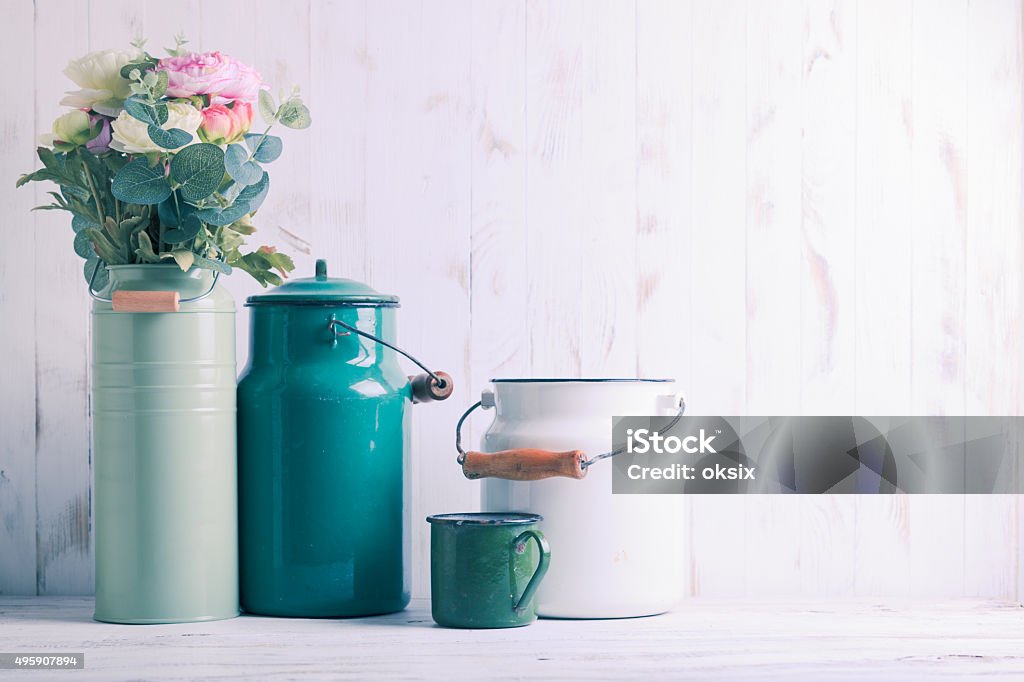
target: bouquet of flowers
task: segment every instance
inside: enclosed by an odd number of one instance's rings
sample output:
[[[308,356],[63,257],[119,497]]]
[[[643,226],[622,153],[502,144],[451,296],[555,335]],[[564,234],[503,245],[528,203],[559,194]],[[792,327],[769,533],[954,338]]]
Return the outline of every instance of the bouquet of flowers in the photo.
[[[276,160],[282,152],[282,139],[268,134],[275,124],[298,129],[310,126],[310,115],[296,88],[277,103],[255,69],[219,52],[193,53],[184,49],[181,37],[165,58],[152,57],[139,41],[131,49],[94,52],[71,62],[64,73],[82,89],[68,93],[60,103],[74,108],[54,121],[51,134],[36,151],[44,167],[18,179],[18,187],[32,181],[53,181],[60,189],[49,193],[54,203],[36,208],[71,212],[75,253],[86,259],[84,275],[96,290],[107,285],[106,265],[159,263],[174,260],[185,272],[194,266],[229,274],[235,266],[249,273],[262,285],[277,284],[295,267],[291,259],[268,245],[243,254],[244,238],[255,231],[251,219],[269,193],[269,175],[262,165]],[[262,132],[250,133],[256,107],[266,125]]]

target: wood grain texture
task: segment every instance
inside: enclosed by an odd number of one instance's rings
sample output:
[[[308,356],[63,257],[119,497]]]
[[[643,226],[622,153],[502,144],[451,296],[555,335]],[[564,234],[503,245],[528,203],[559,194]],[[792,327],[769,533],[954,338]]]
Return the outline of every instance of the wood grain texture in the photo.
[[[420,26],[422,32],[416,110],[422,118],[409,129],[410,142],[419,137],[422,193],[410,225],[437,226],[432,229],[402,230],[409,243],[398,247],[403,263],[404,339],[426,361],[472,384],[469,344],[471,311],[471,149],[472,93],[470,85],[472,35],[465,6],[459,1],[424,4]],[[414,407],[414,434],[419,446],[413,450],[413,505],[430,513],[477,509],[478,497],[475,487],[462,485],[462,475],[455,462],[454,425],[472,396],[459,392],[453,399]],[[429,594],[429,527],[418,513],[412,520],[416,561],[413,570],[414,594]],[[424,278],[432,283],[430,287],[421,286]]]
[[[636,377],[676,379],[681,390],[690,390],[692,373],[691,330],[694,290],[690,275],[692,257],[692,183],[693,104],[691,96],[694,64],[692,25],[692,3],[669,0],[638,0],[636,7],[636,260]],[[692,525],[699,498],[688,496],[684,503],[683,542],[691,556],[680,579],[689,595],[696,593],[699,576],[693,572],[696,564],[692,557]]]
[[[581,191],[586,200],[573,220],[580,229],[581,272],[580,327],[580,371],[583,376],[633,377],[637,365],[636,246],[636,147],[636,3],[619,0],[588,0],[580,17],[582,34],[581,83]]]
[[[637,376],[649,378],[675,378],[686,391],[690,388],[694,284],[691,280],[693,183],[692,179],[693,103],[691,95],[694,66],[692,4],[668,0],[639,0],[637,4],[636,77],[636,274]]]
[[[367,157],[367,129],[370,117],[367,97],[378,68],[367,51],[367,2],[363,0],[346,0],[341,2],[312,2],[310,8],[310,81],[308,104],[312,112],[330,112],[329,117],[335,119],[331,144],[312,144],[310,164],[314,170],[310,184],[313,257],[328,259],[329,275],[364,281],[368,280],[366,171]]]
[[[147,312],[151,313],[170,312],[176,312],[180,311],[179,291],[115,291],[112,296],[112,307],[115,312]]]
[[[854,401],[855,414],[892,415],[908,414],[911,406],[911,243],[912,179],[911,168],[912,120],[912,0],[863,0],[857,4],[856,137],[855,253],[856,257],[854,323],[856,327]],[[905,594],[910,586],[910,564],[908,514],[909,499],[905,496],[864,496],[855,501],[856,520],[854,544],[855,594]]]
[[[526,237],[528,272],[527,288],[529,371],[535,377],[579,377],[581,372],[583,278],[585,264],[582,255],[583,220],[586,207],[582,187],[585,172],[583,142],[583,61],[584,57],[583,2],[577,0],[555,3],[527,0],[525,33],[526,89]]]
[[[744,414],[746,394],[746,291],[744,267],[746,259],[746,3],[740,1],[718,2],[703,0],[693,3],[691,19],[694,62],[692,71],[691,208],[690,256],[691,322],[689,330],[692,371],[688,394],[688,411],[694,414]],[[691,503],[691,583],[694,593],[713,595],[747,593],[756,574],[748,569],[745,552],[753,532],[746,511],[752,504],[757,517],[759,501],[746,497],[696,496]],[[714,70],[703,67],[715,63]]]
[[[526,145],[526,81],[526,5],[518,0],[509,1],[472,4],[471,59],[472,116],[471,127],[471,326],[469,351],[471,358],[471,382],[461,394],[464,403],[471,403],[490,378],[529,375],[527,284],[520,277],[528,271],[526,233],[526,180],[528,151]],[[479,440],[470,431],[470,443]]]
[[[430,364],[453,373],[459,387],[449,402],[414,407],[410,477],[414,594],[427,593],[425,514],[477,508],[478,484],[465,481],[454,460],[452,426],[491,376],[641,375],[677,378],[696,414],[1015,414],[1024,410],[1021,351],[1024,245],[1021,0],[850,0],[772,3],[653,0],[443,2],[333,0],[200,2],[11,0],[1,31],[6,47],[34,62],[12,87],[35,94],[5,106],[0,131],[5,207],[35,228],[0,256],[2,318],[29,320],[28,334],[0,336],[0,493],[0,548],[0,592],[88,592],[92,585],[88,433],[88,300],[64,215],[26,213],[47,188],[12,190],[10,179],[32,167],[36,134],[48,129],[67,84],[59,72],[70,57],[146,35],[157,50],[183,30],[198,50],[218,48],[254,63],[274,86],[302,85],[315,121],[309,132],[283,132],[287,151],[272,167],[274,190],[256,219],[256,243],[273,243],[295,256],[301,277],[310,275],[313,258],[327,257],[333,275],[351,277],[402,297],[398,341]],[[1024,506],[1018,497],[691,497],[684,524],[691,556],[684,580],[692,594],[885,595],[980,595],[1024,598]],[[241,275],[227,285],[239,304],[259,287]],[[246,312],[239,306],[239,365],[248,353]],[[477,417],[465,437],[474,444],[488,417]],[[60,304],[64,322],[57,337],[49,310]]]
[[[530,448],[522,448],[488,453],[467,450],[462,466],[463,473],[468,478],[475,479],[491,477],[520,481],[534,481],[554,477],[565,477],[575,479],[583,479],[587,472],[585,464],[587,460],[586,455],[578,450],[559,452]]]
[[[913,7],[912,64],[913,75],[912,146],[912,225],[911,229],[912,371],[911,414],[964,414],[965,280],[965,242],[967,223],[967,46],[968,4],[966,0],[932,3],[916,0]],[[952,594],[964,590],[964,497],[911,496],[908,509],[912,593]]]
[[[35,280],[36,264],[35,257],[36,228],[34,216],[28,212],[37,202],[32,188],[14,188],[14,178],[36,166],[34,141],[36,134],[33,98],[21,96],[0,110],[0,202],[9,211],[7,229],[18,231],[19,258],[0,257],[0,312],[7,321],[22,320],[22,333],[12,333],[6,322],[0,336],[0,387],[0,505],[0,594],[34,594],[36,590],[37,543],[36,446],[36,363],[33,319],[37,304],[35,287],[27,285]],[[19,3],[7,8],[4,21],[0,23],[0,45],[20,45],[24,60],[21,68],[12,72],[9,87],[26,94],[34,87],[35,36],[33,29],[33,4]]]
[[[87,594],[92,591],[91,476],[91,437],[88,414],[88,363],[90,299],[83,284],[83,262],[70,249],[73,237],[66,214],[48,211],[35,214],[35,257],[37,278],[45,279],[51,292],[62,292],[58,300],[41,301],[35,306],[36,402],[36,445],[35,460],[37,507],[37,589],[40,594]],[[76,3],[72,8],[55,0],[36,2],[37,29],[47,27],[35,44],[35,129],[40,133],[50,130],[52,120],[63,111],[57,103],[65,90],[75,87],[59,76],[70,55],[88,51],[94,40],[102,42],[101,16],[91,16],[86,3]],[[125,31],[137,23],[137,16],[123,5],[111,5],[109,20]],[[34,183],[37,204],[47,203],[46,187]],[[60,305],[60,333],[55,333],[54,305]],[[54,42],[62,45],[61,51],[52,49]]]
[[[788,681],[967,679],[1019,680],[1024,672],[1019,650],[1024,628],[1020,607],[1003,602],[974,600],[854,601],[767,600],[762,598],[737,600],[692,599],[668,614],[649,618],[606,620],[541,620],[528,627],[491,630],[454,630],[434,626],[426,600],[415,600],[407,611],[386,616],[337,620],[245,617],[217,622],[145,627],[116,627],[91,621],[92,600],[79,598],[6,598],[0,602],[0,643],[9,651],[85,651],[85,669],[73,672],[75,680],[135,679],[143,672],[147,680],[300,678],[354,680],[381,679],[426,680],[616,679],[784,680]]]
[[[1019,331],[1022,327],[1020,256],[1022,251],[1020,189],[1024,180],[1021,169],[1024,112],[1019,87],[1024,78],[1021,4],[985,0],[968,5],[966,61],[967,75],[967,196],[965,248],[965,335],[964,344],[965,414],[1018,415],[1020,385],[1007,379],[1021,374]],[[971,594],[990,594],[1013,598],[1018,591],[1016,570],[1019,532],[1016,516],[1017,495],[970,495],[965,500],[965,585]]]
[[[738,0],[719,2],[700,0],[693,4],[692,35],[694,55],[700,55],[701,63],[716,64],[713,70],[695,64],[692,75],[693,133],[691,152],[692,180],[690,285],[693,289],[691,337],[692,369],[689,401],[690,411],[696,414],[742,414],[746,406],[746,290],[745,273],[746,251],[746,127],[746,3]]]
[[[794,1],[778,4],[748,3],[745,22],[746,58],[746,81],[745,274],[746,343],[745,348],[745,415],[800,414],[801,382],[793,379],[801,375],[801,205],[803,117],[803,49],[806,23],[798,20],[779,22],[778,16],[800,17],[804,3]],[[747,501],[745,522],[748,527],[744,564],[758,564],[748,579],[747,592],[796,595],[819,592],[819,563],[805,555],[841,534],[804,538],[803,517],[812,502],[801,496],[754,496]]]

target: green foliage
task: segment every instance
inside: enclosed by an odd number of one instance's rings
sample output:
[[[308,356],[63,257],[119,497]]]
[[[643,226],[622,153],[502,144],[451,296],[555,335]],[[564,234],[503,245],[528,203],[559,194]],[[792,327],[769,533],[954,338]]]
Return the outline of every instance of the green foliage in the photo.
[[[186,147],[172,157],[170,164],[170,177],[178,186],[178,191],[186,201],[197,202],[209,197],[220,185],[225,173],[224,152],[215,144],[201,143]]]
[[[145,54],[143,57],[122,67],[119,74],[122,78],[130,80],[133,72],[138,71],[140,75],[155,69],[160,60]]]
[[[115,198],[123,202],[144,205],[158,204],[168,198],[171,193],[171,188],[164,175],[162,167],[151,167],[145,159],[136,159],[121,169],[114,179],[111,185],[111,191]]]
[[[176,128],[171,128],[166,130],[151,124],[147,128],[148,135],[153,142],[164,149],[175,149],[186,146],[193,140],[193,136],[186,131]]]
[[[136,96],[128,98],[125,102],[125,110],[129,115],[138,120],[153,126],[162,126],[168,120],[168,111],[166,105],[154,105],[146,102]]]
[[[271,94],[266,90],[260,90],[258,97],[258,108],[262,118],[268,127],[272,126],[277,120],[276,114],[277,110],[277,106]]]
[[[276,106],[273,97],[265,90],[260,90],[258,103],[261,116],[269,127],[278,122],[287,127],[295,129],[305,129],[311,125],[311,116],[309,110],[302,101],[298,88],[295,88],[289,96],[279,107]]]
[[[87,283],[91,283],[92,288],[97,291],[104,289],[109,284],[109,276],[104,263],[96,256],[92,254],[85,262],[83,266],[83,274]]]
[[[248,134],[244,136],[246,144],[250,150],[253,159],[261,163],[269,163],[274,161],[281,155],[283,148],[283,144],[280,137],[268,135]]]
[[[182,219],[180,225],[172,229],[166,230],[164,234],[164,240],[169,243],[178,244],[194,239],[200,232],[203,228],[203,223],[196,213],[191,213]]]
[[[269,193],[269,175],[262,166],[280,158],[283,146],[281,139],[268,133],[275,124],[297,129],[310,126],[310,115],[296,88],[277,104],[268,91],[260,90],[258,105],[267,129],[245,135],[243,143],[231,144],[224,150],[213,144],[198,142],[189,132],[175,128],[163,130],[168,118],[167,102],[179,101],[202,109],[210,105],[210,96],[167,97],[168,73],[158,70],[159,60],[143,51],[137,59],[121,68],[121,76],[130,81],[132,95],[123,103],[127,114],[145,124],[150,140],[161,149],[143,154],[129,154],[114,150],[90,151],[83,142],[61,142],[36,149],[42,167],[17,179],[18,188],[30,182],[51,182],[57,186],[47,193],[48,202],[36,210],[63,210],[71,214],[72,248],[83,261],[83,275],[99,291],[108,285],[107,265],[172,262],[185,269],[198,267],[229,274],[236,268],[246,271],[262,285],[277,284],[295,267],[291,259],[267,246],[245,254],[245,240],[257,230],[251,220]],[[102,132],[104,119],[95,115],[88,136],[90,141]],[[178,37],[170,55],[185,54],[183,38]]]
[[[303,129],[308,128],[311,124],[311,117],[308,108],[300,101],[296,99],[290,99],[284,103],[278,112],[278,119],[282,125],[295,129]]]
[[[283,274],[294,270],[294,263],[289,256],[261,248],[254,252],[241,256],[237,260],[229,261],[232,265],[247,272],[257,280],[261,285],[266,286],[267,284],[278,285],[282,284],[282,278],[271,270],[276,269]]]
[[[227,172],[239,185],[253,185],[261,179],[263,171],[259,164],[250,159],[250,155],[245,146],[238,144],[232,144],[227,147],[224,154],[224,164]]]

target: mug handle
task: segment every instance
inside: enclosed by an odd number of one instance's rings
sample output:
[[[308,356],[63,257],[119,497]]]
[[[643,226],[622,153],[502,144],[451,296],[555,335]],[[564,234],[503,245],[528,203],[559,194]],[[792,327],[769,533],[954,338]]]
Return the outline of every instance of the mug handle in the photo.
[[[509,549],[510,553],[510,563],[514,560],[517,547],[532,539],[536,542],[541,553],[538,565],[519,599],[513,603],[512,610],[518,614],[523,611],[532,599],[549,567],[550,559],[550,548],[542,533],[535,530],[526,530],[514,539]]]

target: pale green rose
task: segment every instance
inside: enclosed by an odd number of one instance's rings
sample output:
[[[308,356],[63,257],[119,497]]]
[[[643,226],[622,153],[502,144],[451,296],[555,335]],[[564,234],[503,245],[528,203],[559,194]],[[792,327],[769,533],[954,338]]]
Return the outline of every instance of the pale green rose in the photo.
[[[52,137],[54,141],[60,141],[79,146],[84,145],[92,139],[92,127],[90,117],[86,112],[79,110],[73,110],[57,118],[52,125]]]
[[[115,150],[131,154],[140,154],[165,151],[150,139],[147,124],[130,116],[126,111],[122,111],[112,123],[112,138],[110,146]],[[167,130],[173,128],[181,129],[193,136],[193,142],[197,142],[197,131],[203,121],[202,113],[189,103],[179,102],[167,103],[168,118],[161,128]],[[180,148],[169,151],[176,151]]]
[[[69,91],[60,103],[70,107],[89,109],[105,115],[116,116],[123,106],[123,102],[131,95],[130,81],[120,76],[121,68],[141,57],[141,51],[134,49],[128,50],[105,50],[90,53],[69,63],[63,72],[82,89],[75,91]]]

